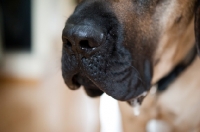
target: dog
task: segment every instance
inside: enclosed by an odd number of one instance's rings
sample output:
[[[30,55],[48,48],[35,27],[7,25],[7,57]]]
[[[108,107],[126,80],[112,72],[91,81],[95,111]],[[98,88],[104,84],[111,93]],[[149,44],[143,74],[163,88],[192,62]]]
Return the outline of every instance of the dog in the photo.
[[[65,24],[62,35],[63,44],[62,53],[62,75],[65,82],[68,87],[73,90],[77,89],[82,85],[89,96],[96,97],[105,93],[120,101],[126,101],[130,104],[134,105],[134,100],[137,99],[138,103],[141,103],[153,85],[158,85],[158,98],[155,106],[159,112],[157,118],[164,120],[172,126],[175,126],[173,130],[179,131],[187,129],[179,129],[182,123],[192,125],[185,125],[181,128],[187,127],[189,131],[196,128],[200,125],[200,121],[196,120],[194,124],[184,120],[190,118],[183,118],[178,112],[182,110],[176,110],[169,103],[175,104],[170,96],[172,93],[176,93],[177,98],[181,99],[185,96],[185,100],[189,99],[192,95],[188,94],[179,98],[179,91],[193,90],[194,93],[198,91],[198,75],[192,76],[188,71],[198,70],[199,62],[199,58],[197,58],[197,53],[200,54],[200,0],[109,0],[81,0],[73,13],[68,19]],[[170,113],[171,119],[165,119],[165,113]],[[194,80],[197,83],[194,85],[189,85]],[[176,114],[179,120],[172,119]],[[189,107],[192,108],[198,101]],[[184,108],[184,104],[182,106],[178,108]],[[193,101],[198,100],[196,97]],[[197,113],[196,111],[192,113]]]

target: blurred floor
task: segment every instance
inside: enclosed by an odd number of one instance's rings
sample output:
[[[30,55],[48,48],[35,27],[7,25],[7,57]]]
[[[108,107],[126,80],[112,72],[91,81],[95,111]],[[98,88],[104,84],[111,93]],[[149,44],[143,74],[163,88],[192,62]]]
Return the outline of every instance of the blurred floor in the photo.
[[[83,89],[77,90],[76,92],[70,91],[67,88],[64,84],[61,76],[61,72],[57,72],[38,83],[18,83],[14,82],[10,83],[8,81],[0,83],[0,132],[99,132],[99,117],[97,116],[99,112],[98,105],[98,99],[92,99],[86,96]]]

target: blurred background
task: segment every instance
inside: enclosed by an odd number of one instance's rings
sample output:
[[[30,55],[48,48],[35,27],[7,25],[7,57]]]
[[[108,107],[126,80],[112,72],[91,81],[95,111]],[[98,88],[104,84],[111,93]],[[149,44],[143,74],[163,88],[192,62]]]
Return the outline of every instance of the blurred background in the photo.
[[[61,75],[61,52],[62,46],[61,35],[66,20],[73,11],[76,4],[76,0],[1,0],[0,3],[0,132],[96,132],[100,131],[99,110],[99,99],[92,99],[86,96],[86,95],[82,89],[78,90],[75,92],[69,90],[65,85]]]
[[[0,132],[123,132],[130,132],[134,131],[139,132],[146,132],[146,123],[151,117],[151,111],[156,111],[151,107],[151,97],[147,99],[147,103],[144,102],[141,111],[141,116],[136,117],[133,113],[133,109],[125,102],[118,102],[112,98],[105,95],[99,98],[92,99],[86,95],[82,88],[76,91],[70,91],[64,83],[61,73],[61,57],[62,45],[61,36],[66,20],[73,11],[76,5],[76,0],[0,0]]]
[[[112,98],[105,95],[105,94],[98,98],[93,99],[87,96],[82,88],[76,91],[70,91],[64,83],[61,73],[61,59],[62,45],[61,34],[67,19],[73,11],[76,5],[78,0],[0,0],[0,132],[134,132],[171,132],[176,123],[169,121],[177,121],[176,118],[183,117],[182,122],[185,119],[193,119],[192,113],[189,107],[185,107],[189,104],[196,107],[197,113],[195,117],[197,120],[199,101],[196,99],[200,96],[194,93],[191,97],[185,90],[175,89],[175,94],[167,93],[165,102],[159,108],[157,105],[156,87],[152,89],[144,101],[140,109],[140,116],[135,116],[131,107],[125,102],[118,102]],[[167,110],[162,106],[166,106],[166,102],[170,104],[168,108],[179,108],[179,112],[174,113],[170,113],[172,109]],[[179,121],[178,127],[182,130],[188,126]],[[196,102],[196,104],[181,100],[183,98]],[[181,115],[182,109],[183,108],[188,116]],[[160,120],[150,120],[159,118],[172,124],[168,124]],[[177,107],[172,107],[171,100],[177,104]],[[192,91],[198,93],[199,88]],[[199,123],[198,130],[189,132],[199,132]],[[170,99],[168,102],[168,95],[170,95]],[[188,89],[189,93],[193,90]],[[180,100],[181,103],[176,103]],[[186,120],[186,123],[191,120]],[[160,110],[163,115],[161,115]]]

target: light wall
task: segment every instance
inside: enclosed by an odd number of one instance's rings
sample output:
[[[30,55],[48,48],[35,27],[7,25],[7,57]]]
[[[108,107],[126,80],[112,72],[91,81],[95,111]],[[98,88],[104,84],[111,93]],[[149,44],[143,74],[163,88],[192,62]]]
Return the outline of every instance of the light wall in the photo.
[[[74,0],[32,0],[32,52],[30,53],[26,52],[4,53],[3,56],[3,63],[1,67],[1,72],[7,75],[19,77],[34,78],[40,78],[44,76],[46,69],[50,63],[51,59],[57,58],[55,59],[60,60],[61,46],[62,46],[61,37],[62,30],[64,26],[64,24],[67,18],[72,12],[74,8],[75,5]],[[2,52],[0,50],[0,58]],[[57,63],[60,63],[60,61],[57,61]],[[55,64],[59,66],[60,64]]]

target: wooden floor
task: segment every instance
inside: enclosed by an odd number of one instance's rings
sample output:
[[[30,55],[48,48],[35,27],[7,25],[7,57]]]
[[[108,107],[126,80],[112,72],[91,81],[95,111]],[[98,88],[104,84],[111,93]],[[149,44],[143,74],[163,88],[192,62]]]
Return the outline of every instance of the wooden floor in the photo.
[[[99,118],[97,115],[99,114],[98,103],[98,99],[92,99],[86,96],[82,88],[75,92],[68,90],[64,84],[61,76],[61,72],[58,72],[53,75],[37,83],[21,83],[14,81],[11,82],[7,81],[1,81],[0,86],[0,132],[100,132]]]

